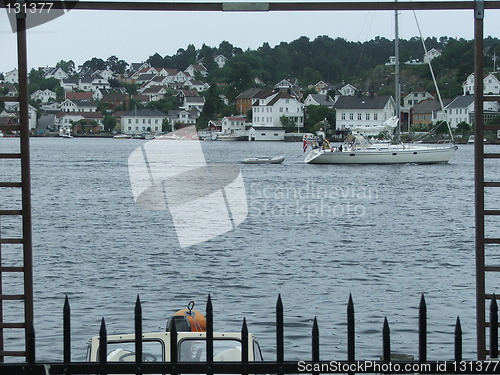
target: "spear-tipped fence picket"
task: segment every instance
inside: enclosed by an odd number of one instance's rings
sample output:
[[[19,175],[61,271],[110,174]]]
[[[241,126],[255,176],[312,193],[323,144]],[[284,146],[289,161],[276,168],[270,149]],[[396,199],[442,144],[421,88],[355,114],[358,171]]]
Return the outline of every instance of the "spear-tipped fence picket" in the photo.
[[[498,359],[498,308],[495,295],[490,304],[490,346],[489,351],[490,359],[485,361],[462,360],[462,330],[459,316],[456,320],[454,335],[454,360],[438,360],[428,361],[427,356],[427,309],[424,296],[420,299],[418,322],[418,360],[397,361],[391,355],[391,346],[390,329],[388,319],[384,318],[382,329],[382,359],[356,361],[355,348],[355,316],[353,299],[350,294],[347,306],[347,359],[320,361],[320,333],[318,319],[314,317],[312,328],[311,356],[298,361],[285,360],[283,303],[279,295],[276,306],[276,360],[248,361],[248,333],[246,319],[243,318],[241,333],[242,355],[241,362],[213,362],[213,312],[211,299],[208,295],[206,307],[206,344],[207,358],[206,362],[182,362],[178,360],[177,330],[173,323],[170,338],[170,362],[143,362],[142,329],[142,310],[139,295],[135,307],[135,362],[107,362],[107,335],[105,319],[102,319],[99,334],[100,345],[98,362],[72,362],[71,355],[70,303],[66,296],[63,311],[63,362],[37,362],[35,352],[35,334],[33,326],[29,331],[27,363],[0,363],[0,374],[19,375],[98,374],[191,374],[253,374],[340,373],[463,373],[500,373],[500,367]]]

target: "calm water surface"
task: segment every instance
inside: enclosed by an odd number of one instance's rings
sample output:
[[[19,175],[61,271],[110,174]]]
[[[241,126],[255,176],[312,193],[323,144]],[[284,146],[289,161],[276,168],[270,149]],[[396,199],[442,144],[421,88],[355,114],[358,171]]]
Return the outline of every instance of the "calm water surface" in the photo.
[[[464,358],[475,358],[475,326],[473,146],[462,145],[450,163],[443,165],[344,166],[328,165],[304,165],[301,143],[202,142],[205,156],[209,162],[235,164],[241,167],[248,199],[249,217],[234,230],[201,244],[186,248],[180,248],[168,211],[148,211],[134,205],[126,162],[131,152],[147,141],[100,139],[35,139],[31,141],[32,166],[35,305],[35,318],[37,337],[37,359],[60,360],[62,356],[62,311],[65,294],[69,297],[71,306],[73,360],[84,360],[88,338],[98,334],[101,318],[105,316],[108,333],[133,332],[133,312],[137,294],[143,302],[144,331],[163,330],[168,316],[192,300],[204,312],[207,295],[212,297],[216,330],[239,331],[243,317],[247,318],[249,330],[257,335],[267,360],[275,357],[274,313],[277,297],[281,293],[285,314],[286,359],[309,359],[312,321],[317,316],[320,329],[321,355],[323,359],[343,359],[346,354],[346,307],[350,293],[356,306],[357,358],[372,358],[381,355],[381,331],[386,316],[391,326],[392,350],[417,356],[418,307],[421,294],[425,293],[427,303],[430,359],[452,358],[455,320],[460,315],[464,337]],[[286,159],[283,165],[245,165],[239,163],[244,157],[285,155]],[[19,140],[1,139],[0,147],[8,152]]]

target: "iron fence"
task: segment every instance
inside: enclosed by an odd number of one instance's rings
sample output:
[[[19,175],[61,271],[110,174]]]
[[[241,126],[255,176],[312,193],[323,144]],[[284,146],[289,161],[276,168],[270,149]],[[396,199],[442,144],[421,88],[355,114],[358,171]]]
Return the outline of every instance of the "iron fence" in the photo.
[[[500,365],[498,359],[498,308],[495,296],[493,296],[490,307],[490,325],[489,360],[478,361],[462,360],[462,332],[460,318],[457,316],[454,333],[454,346],[453,361],[429,361],[427,357],[428,351],[427,308],[424,295],[420,299],[418,319],[418,359],[401,361],[392,356],[390,326],[387,318],[383,319],[381,357],[373,360],[356,360],[355,325],[355,313],[353,299],[349,296],[347,307],[346,344],[347,358],[339,360],[320,360],[320,334],[318,320],[314,318],[311,330],[311,357],[298,361],[285,360],[284,329],[284,317],[281,296],[278,296],[276,307],[276,359],[269,361],[249,361],[248,353],[249,349],[247,323],[244,317],[241,330],[241,362],[214,362],[213,312],[211,299],[208,295],[206,306],[206,362],[183,362],[178,359],[178,333],[174,323],[170,335],[170,362],[143,362],[143,340],[136,340],[143,337],[141,300],[138,295],[135,306],[135,362],[107,362],[107,335],[105,318],[102,319],[99,335],[100,344],[98,362],[72,362],[71,357],[71,320],[69,299],[66,297],[63,310],[63,358],[61,362],[40,362],[36,361],[35,332],[33,326],[29,329],[28,340],[28,353],[26,363],[0,363],[0,373],[13,375],[102,374],[214,374],[244,374],[347,373],[463,373],[500,373]]]

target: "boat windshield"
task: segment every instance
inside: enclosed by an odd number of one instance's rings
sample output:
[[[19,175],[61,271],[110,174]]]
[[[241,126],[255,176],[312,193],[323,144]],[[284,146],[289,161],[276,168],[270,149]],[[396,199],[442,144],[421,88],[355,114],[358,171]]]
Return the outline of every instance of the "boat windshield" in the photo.
[[[220,339],[214,340],[213,345],[214,361],[241,361],[241,341],[234,339]],[[180,357],[179,360],[189,362],[201,362],[206,361],[206,340],[201,340],[198,338],[183,339],[180,343],[179,352]]]
[[[107,360],[109,362],[131,362],[135,361],[135,343],[132,341],[119,341],[115,342],[108,342],[107,347],[108,351]],[[153,362],[164,361],[163,354],[163,345],[161,341],[153,340],[155,341],[143,341],[143,362]]]

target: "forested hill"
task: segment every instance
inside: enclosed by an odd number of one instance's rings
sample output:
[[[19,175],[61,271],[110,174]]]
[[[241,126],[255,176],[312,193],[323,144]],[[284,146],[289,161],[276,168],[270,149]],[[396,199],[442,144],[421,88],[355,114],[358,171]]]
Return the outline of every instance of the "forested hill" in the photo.
[[[211,47],[204,45],[198,50],[191,44],[185,49],[179,49],[175,55],[162,57],[158,52],[147,60],[153,66],[183,70],[189,65],[201,60],[210,72],[209,82],[228,82],[241,81],[244,89],[244,82],[257,78],[266,84],[272,85],[284,78],[297,78],[302,86],[306,86],[322,80],[332,84],[347,82],[366,87],[359,88],[370,91],[370,86],[377,85],[377,80],[384,80],[378,75],[387,73],[379,71],[394,53],[394,41],[381,37],[365,42],[354,42],[339,38],[334,39],[327,36],[320,36],[312,40],[304,36],[289,43],[283,42],[273,48],[266,42],[256,50],[243,50],[227,42],[220,43],[219,47]],[[434,48],[441,51],[442,55],[433,61],[433,67],[438,79],[449,84],[454,91],[459,90],[461,84],[469,74],[473,72],[474,41],[445,37],[425,39],[426,50]],[[420,38],[415,37],[408,40],[400,39],[400,61],[423,60],[424,50]],[[488,37],[485,41],[485,71],[493,71],[493,56],[496,50],[500,54],[500,39]],[[427,67],[421,66],[421,77],[418,69],[412,75],[418,75],[411,80],[416,80],[424,86],[430,77]],[[212,57],[223,54],[229,61],[223,69],[217,69]]]

